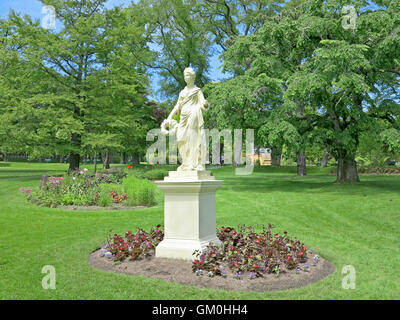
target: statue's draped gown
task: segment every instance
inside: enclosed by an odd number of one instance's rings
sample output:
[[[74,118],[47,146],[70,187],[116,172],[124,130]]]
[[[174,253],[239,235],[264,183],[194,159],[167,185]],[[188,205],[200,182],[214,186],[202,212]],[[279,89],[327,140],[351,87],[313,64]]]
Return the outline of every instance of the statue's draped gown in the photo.
[[[202,112],[204,109],[205,98],[200,88],[196,87],[189,89],[186,88],[180,92],[178,102],[180,114],[180,119],[177,131],[177,141],[179,153],[182,160],[182,164],[178,169],[179,171],[194,170],[205,170],[206,150],[206,142]]]

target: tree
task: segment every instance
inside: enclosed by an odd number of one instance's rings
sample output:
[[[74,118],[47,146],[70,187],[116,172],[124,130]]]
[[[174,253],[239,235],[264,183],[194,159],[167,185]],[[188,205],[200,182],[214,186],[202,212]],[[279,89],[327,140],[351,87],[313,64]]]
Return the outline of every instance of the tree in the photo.
[[[338,161],[337,182],[359,181],[356,167],[355,156],[359,140],[359,134],[370,127],[373,119],[379,117],[391,125],[382,134],[393,148],[397,147],[399,113],[398,96],[394,91],[390,97],[386,94],[384,100],[378,100],[389,86],[398,87],[397,69],[388,68],[397,62],[399,50],[394,50],[399,41],[397,29],[399,16],[399,1],[383,1],[387,8],[375,10],[365,10],[366,1],[352,1],[359,14],[356,31],[343,29],[341,22],[343,5],[341,1],[327,1],[322,4],[318,1],[293,1],[286,4],[280,13],[267,19],[263,26],[252,36],[238,38],[225,54],[225,66],[232,69],[244,65],[245,74],[258,92],[267,92],[269,96],[261,98],[265,108],[271,108],[271,114],[260,133],[264,133],[277,140],[286,137],[284,141],[296,149],[298,160],[308,143],[320,143],[330,147],[330,152]],[[388,52],[394,51],[389,60],[381,54],[384,49]],[[270,92],[275,92],[278,96],[270,100]],[[384,22],[386,27],[379,28]],[[376,44],[370,47],[369,42]]]
[[[399,115],[399,107],[393,99],[385,100],[388,105],[381,105],[377,99],[384,91],[382,76],[377,73],[377,68],[381,63],[375,59],[377,47],[367,45],[372,33],[379,32],[378,37],[382,41],[391,35],[394,29],[378,29],[377,25],[382,18],[382,11],[363,11],[362,6],[366,4],[360,1],[356,3],[358,12],[362,12],[358,19],[356,31],[331,28],[329,34],[329,38],[320,41],[319,46],[314,50],[314,54],[305,64],[305,68],[293,76],[286,96],[290,99],[299,99],[312,106],[320,117],[318,126],[323,131],[324,139],[330,147],[330,151],[338,162],[337,182],[359,181],[355,158],[360,134],[368,129],[373,125],[377,107],[395,123]],[[341,6],[339,1],[326,6],[323,16],[323,20],[334,19]],[[398,20],[398,8],[389,8],[383,12],[386,17],[385,22],[390,21],[389,26],[394,27],[393,20]],[[389,83],[394,84],[399,82],[392,77]],[[391,126],[390,132],[399,132],[395,127]],[[371,93],[378,96],[371,98]]]
[[[144,70],[140,68],[135,55],[131,54],[133,47],[128,45],[133,42],[140,47],[140,55],[146,54],[143,17],[132,17],[132,12],[118,7],[110,10],[104,9],[105,0],[69,0],[65,1],[51,0],[43,0],[44,4],[54,5],[58,18],[63,22],[63,29],[58,32],[41,29],[38,21],[34,22],[28,17],[22,18],[12,13],[9,20],[17,27],[19,35],[30,44],[20,53],[36,72],[35,85],[29,90],[30,94],[17,108],[26,108],[23,113],[38,117],[20,123],[35,123],[26,142],[35,141],[32,152],[41,153],[50,150],[69,154],[70,171],[79,168],[80,154],[104,150],[121,150],[127,138],[140,124],[141,112],[135,111],[142,107],[145,100],[145,89],[148,83]],[[22,87],[20,92],[27,89]]]
[[[260,109],[264,114],[267,109],[270,114],[259,127],[258,135],[263,144],[271,146],[273,153],[273,165],[279,165],[282,147],[286,144],[297,155],[298,175],[306,175],[305,149],[310,142],[306,139],[315,124],[315,119],[311,117],[304,117],[303,114],[306,107],[298,101],[296,106],[284,104],[283,94],[287,88],[287,81],[292,74],[301,68],[304,60],[312,54],[313,44],[318,43],[319,38],[314,36],[315,30],[310,25],[310,18],[301,20],[297,7],[289,3],[284,6],[276,8],[272,14],[269,10],[262,15],[263,23],[261,27],[257,28],[254,34],[237,38],[224,54],[225,60],[225,69],[237,74],[243,72],[249,75],[249,79],[253,84],[255,94],[259,97]]]
[[[146,34],[149,45],[152,49],[150,54],[141,58],[142,63],[152,71],[156,71],[160,79],[160,90],[161,96],[169,98],[175,98],[182,88],[186,86],[183,76],[183,70],[191,65],[196,71],[196,84],[201,87],[210,80],[208,75],[211,42],[198,15],[194,13],[191,3],[183,0],[141,0],[136,4],[132,3],[132,7],[141,11],[147,21],[146,26]]]

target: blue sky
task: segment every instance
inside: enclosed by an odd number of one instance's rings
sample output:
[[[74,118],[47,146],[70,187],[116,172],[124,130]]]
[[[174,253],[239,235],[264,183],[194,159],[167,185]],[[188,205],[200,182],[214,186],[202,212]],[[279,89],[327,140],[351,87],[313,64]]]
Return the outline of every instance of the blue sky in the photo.
[[[14,9],[17,13],[21,13],[22,15],[27,14],[37,19],[41,19],[44,15],[42,11],[43,4],[38,0],[0,0],[0,18],[6,19],[11,9]],[[209,75],[212,81],[221,80],[226,77],[221,71],[222,70],[217,68],[220,67],[222,63],[218,60],[218,55],[214,55],[210,60],[211,66],[210,74]],[[119,5],[129,5],[131,2],[131,0],[107,0],[106,7],[110,8]],[[156,76],[153,76],[152,83],[153,90],[157,90],[158,86],[157,85],[158,80]],[[153,99],[160,100],[159,98],[154,96]]]

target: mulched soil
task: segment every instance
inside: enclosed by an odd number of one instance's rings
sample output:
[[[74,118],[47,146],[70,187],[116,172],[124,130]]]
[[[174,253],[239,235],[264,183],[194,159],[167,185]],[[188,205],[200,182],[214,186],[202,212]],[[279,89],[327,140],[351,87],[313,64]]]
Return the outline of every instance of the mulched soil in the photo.
[[[191,269],[192,261],[179,260],[154,257],[154,255],[140,260],[126,260],[119,264],[115,264],[112,260],[105,257],[101,257],[98,249],[89,255],[89,264],[96,269],[137,276],[143,276],[186,285],[196,286],[202,288],[208,288],[228,290],[236,290],[261,292],[290,289],[302,287],[322,279],[331,274],[335,271],[335,266],[327,260],[321,257],[316,267],[310,263],[310,272],[301,271],[301,274],[296,274],[295,270],[290,270],[280,273],[279,277],[273,274],[267,274],[262,277],[254,279],[249,279],[249,273],[244,274],[241,280],[234,279],[232,274],[228,268],[225,269],[227,273],[227,279],[220,276],[208,277],[206,272],[201,276],[196,276]]]

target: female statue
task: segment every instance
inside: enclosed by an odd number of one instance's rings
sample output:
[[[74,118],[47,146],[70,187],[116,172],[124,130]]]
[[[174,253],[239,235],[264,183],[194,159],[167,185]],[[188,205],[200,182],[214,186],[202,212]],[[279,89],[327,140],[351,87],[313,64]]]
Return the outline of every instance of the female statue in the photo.
[[[181,171],[195,170],[200,171],[205,170],[206,150],[206,142],[204,128],[204,123],[202,113],[209,107],[209,103],[205,99],[201,89],[194,85],[195,77],[195,71],[191,68],[184,69],[184,79],[187,85],[180,93],[177,103],[169,115],[167,119],[163,124],[172,124],[174,120],[171,118],[176,114],[180,114],[180,120],[177,126],[177,141],[179,153],[182,160],[182,165],[176,170]]]

